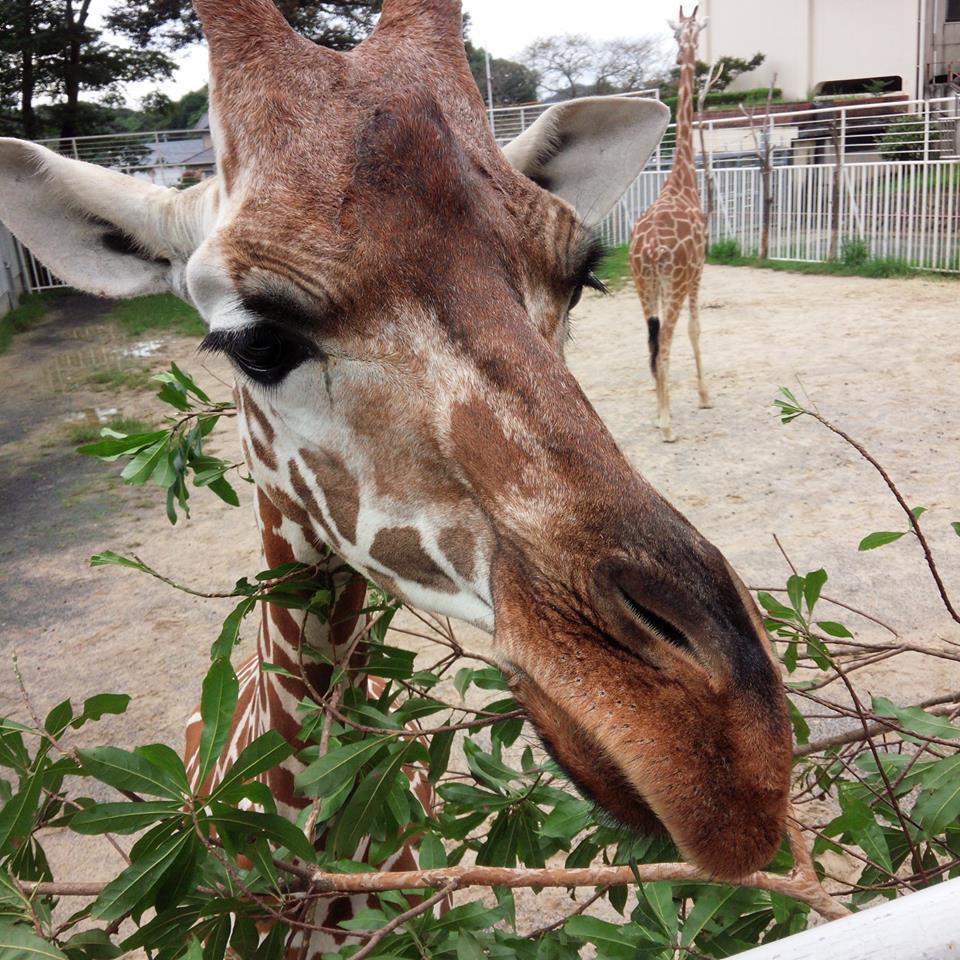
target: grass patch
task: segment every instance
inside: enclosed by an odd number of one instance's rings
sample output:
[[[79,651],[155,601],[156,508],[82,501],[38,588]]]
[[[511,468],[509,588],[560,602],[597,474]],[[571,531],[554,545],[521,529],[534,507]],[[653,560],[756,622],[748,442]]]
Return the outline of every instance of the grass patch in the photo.
[[[77,423],[68,425],[67,434],[67,440],[70,445],[77,446],[94,442],[100,439],[102,427],[107,426],[121,433],[129,435],[149,432],[154,429],[152,425],[137,418],[119,415],[109,418],[105,423]]]
[[[155,294],[117,302],[106,315],[106,319],[116,323],[127,333],[133,336],[156,332],[170,332],[190,336],[202,336],[206,329],[202,320],[196,310],[171,294]]]
[[[156,386],[152,380],[152,371],[145,369],[133,369],[117,367],[111,367],[92,372],[86,379],[87,384],[97,387],[102,387],[107,390],[123,389],[140,390],[146,390]]]
[[[610,289],[617,289],[625,284],[630,278],[629,255],[629,244],[618,247],[608,248],[603,259],[595,271],[595,275]]]
[[[869,247],[862,241],[853,239],[843,242],[841,259],[824,262],[761,259],[757,256],[744,254],[736,240],[724,239],[710,245],[705,262],[719,265],[746,266],[777,271],[819,275],[857,276],[877,279],[922,277],[927,279],[960,280],[960,275],[917,268],[898,258],[870,256]],[[629,248],[624,245],[609,250],[595,273],[610,289],[618,289],[630,279]]]
[[[11,310],[0,319],[0,354],[6,352],[16,334],[23,332],[41,320],[45,316],[48,303],[68,295],[73,291],[66,289],[25,294],[21,295],[18,306]]]

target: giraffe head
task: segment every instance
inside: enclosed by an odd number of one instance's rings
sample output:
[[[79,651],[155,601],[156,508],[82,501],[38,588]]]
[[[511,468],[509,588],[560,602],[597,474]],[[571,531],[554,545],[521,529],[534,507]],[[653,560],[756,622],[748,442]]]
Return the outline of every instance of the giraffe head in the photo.
[[[709,18],[705,18],[701,21],[697,22],[697,16],[699,5],[695,6],[692,12],[688,17],[684,15],[683,6],[680,6],[678,21],[668,21],[670,27],[678,44],[678,53],[677,62],[680,66],[686,63],[693,65],[695,62],[700,33],[709,25]]]
[[[666,110],[655,103],[619,98],[582,100],[555,107],[503,151],[494,142],[464,56],[460,8],[457,0],[387,0],[375,34],[349,54],[333,53],[297,37],[268,0],[196,0],[210,46],[217,179],[186,192],[167,191],[15,141],[0,141],[0,215],[65,281],[116,297],[171,288],[197,306],[210,329],[203,348],[225,353],[237,368],[244,449],[258,486],[290,523],[311,529],[352,565],[418,607],[473,621],[489,630],[515,691],[547,745],[578,785],[618,822],[639,830],[663,824],[688,856],[718,877],[736,877],[762,865],[776,851],[782,830],[790,775],[790,735],[779,677],[754,603],[721,554],[641,478],[627,461],[563,363],[569,317],[597,259],[591,230],[640,170],[666,126]]]

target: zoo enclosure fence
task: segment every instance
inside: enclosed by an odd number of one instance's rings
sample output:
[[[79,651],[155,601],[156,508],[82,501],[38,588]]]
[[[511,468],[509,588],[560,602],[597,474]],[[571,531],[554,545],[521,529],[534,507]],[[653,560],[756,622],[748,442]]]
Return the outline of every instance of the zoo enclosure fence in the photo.
[[[711,241],[734,239],[745,254],[756,251],[766,226],[771,258],[823,261],[854,240],[864,243],[872,256],[897,257],[918,268],[960,272],[960,96],[914,101],[890,95],[803,109],[764,103],[707,115],[695,124],[694,137],[702,195],[706,204],[706,177],[713,181],[714,207],[711,217]],[[71,138],[41,142],[58,153],[112,168],[164,186],[185,186],[215,172],[210,131],[193,129]],[[601,226],[602,239],[613,246],[627,243],[637,217],[656,199],[669,171],[677,135],[672,124],[650,162]],[[8,273],[15,273],[26,290],[37,291],[60,285],[58,280],[0,227],[0,247]],[[490,110],[490,122],[497,140],[504,144],[530,126],[549,107],[548,103]],[[759,153],[769,151],[772,204],[765,206]],[[656,90],[643,90],[627,95],[654,98]],[[0,311],[4,286],[12,282],[0,274]]]

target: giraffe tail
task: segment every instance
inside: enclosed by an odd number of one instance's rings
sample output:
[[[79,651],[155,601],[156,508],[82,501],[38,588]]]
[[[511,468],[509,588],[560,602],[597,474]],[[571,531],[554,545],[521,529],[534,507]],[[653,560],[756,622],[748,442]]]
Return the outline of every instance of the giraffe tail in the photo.
[[[647,319],[648,331],[648,340],[650,356],[650,363],[651,371],[656,379],[656,367],[659,354],[659,344],[660,322],[659,318],[655,316]]]

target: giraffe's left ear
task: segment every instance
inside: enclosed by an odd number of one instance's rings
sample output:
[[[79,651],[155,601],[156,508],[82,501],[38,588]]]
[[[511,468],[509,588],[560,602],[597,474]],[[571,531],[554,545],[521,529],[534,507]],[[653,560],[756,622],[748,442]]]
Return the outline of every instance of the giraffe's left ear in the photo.
[[[204,211],[210,199],[206,183],[182,192],[158,187],[118,172],[64,157],[33,143],[0,137],[0,220],[57,276],[70,285],[101,296],[127,297],[170,290],[184,296],[183,265],[201,240]]]
[[[592,97],[560,103],[550,108],[530,127],[504,148],[504,154],[512,165],[539,185],[570,203],[587,226],[595,226],[602,220],[642,170],[666,130],[671,113],[666,106],[654,100],[619,97]]]

